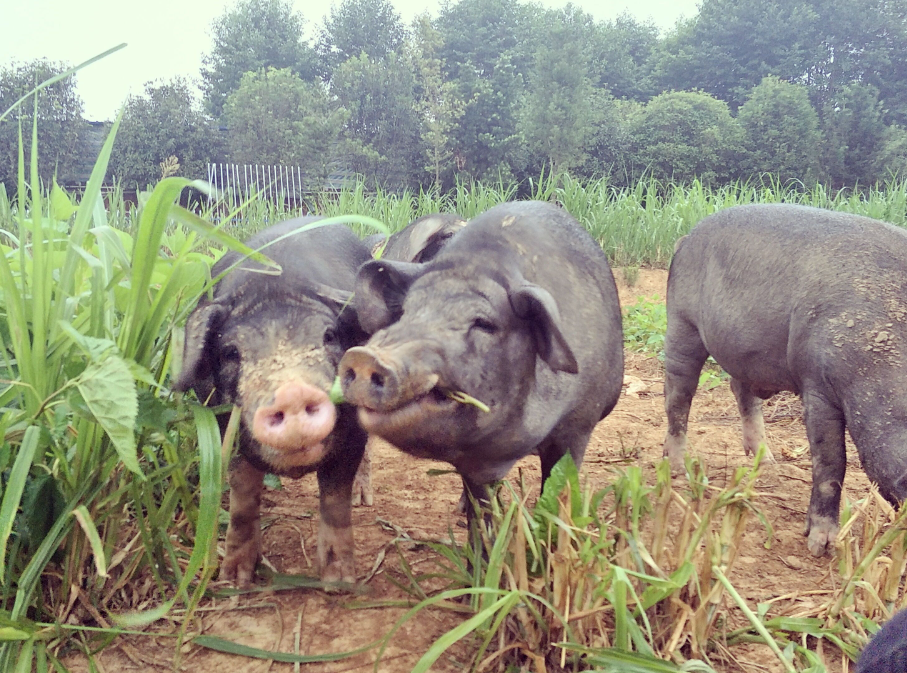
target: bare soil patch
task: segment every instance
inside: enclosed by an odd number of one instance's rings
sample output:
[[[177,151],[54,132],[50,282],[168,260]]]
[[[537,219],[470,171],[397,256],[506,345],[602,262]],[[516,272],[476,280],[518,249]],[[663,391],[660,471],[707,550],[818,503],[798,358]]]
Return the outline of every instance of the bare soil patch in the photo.
[[[301,624],[298,650],[305,655],[354,649],[379,639],[404,612],[404,607],[350,609],[356,601],[405,601],[411,598],[391,581],[402,579],[397,551],[387,545],[397,534],[391,524],[416,539],[446,539],[449,529],[462,538],[461,517],[454,513],[462,488],[457,475],[428,476],[428,469],[447,469],[447,465],[412,458],[379,441],[373,443],[374,506],[353,511],[359,575],[369,574],[383,553],[383,561],[367,586],[367,594],[357,598],[307,589],[259,593],[205,603],[188,631],[217,635],[256,647],[293,652],[297,623]],[[771,615],[804,615],[827,599],[839,582],[834,558],[812,558],[802,535],[811,487],[811,467],[799,401],[792,396],[777,396],[765,404],[767,436],[778,463],[763,468],[758,505],[776,530],[769,549],[764,528],[752,518],[730,580],[751,606],[792,593],[794,597],[773,602]],[[628,352],[626,372],[646,384],[634,397],[624,394],[614,412],[595,428],[581,473],[597,489],[610,482],[614,468],[636,463],[652,483],[666,429],[661,364],[654,357]],[[315,575],[317,487],[314,477],[297,481],[285,480],[283,490],[267,492],[263,505],[265,555],[279,572]],[[690,450],[706,460],[712,485],[724,486],[738,467],[749,463],[742,450],[737,409],[727,383],[699,393],[693,401],[689,435]],[[450,611],[424,611],[396,635],[379,668],[390,673],[409,671],[435,639],[463,619]],[[173,638],[128,637],[119,639],[96,657],[105,671],[169,671],[173,661]],[[259,673],[292,670],[292,665],[245,659],[188,646],[182,655],[181,670],[205,673],[219,671]],[[718,668],[729,671],[782,671],[767,646],[751,645],[730,650],[735,659]],[[616,269],[623,304],[634,303],[638,297],[664,296],[667,271],[641,269],[635,287],[628,288]],[[851,444],[844,495],[853,500],[866,494],[869,485]],[[303,665],[311,673],[371,670],[373,651],[341,662]],[[444,656],[432,670],[459,671],[475,644],[467,638]],[[537,495],[541,486],[538,459],[532,456],[518,463],[524,480]],[[421,547],[403,550],[410,564],[420,571],[430,567],[431,552]],[[88,671],[84,663],[72,659],[70,671]],[[841,663],[836,652],[828,670],[841,671]]]

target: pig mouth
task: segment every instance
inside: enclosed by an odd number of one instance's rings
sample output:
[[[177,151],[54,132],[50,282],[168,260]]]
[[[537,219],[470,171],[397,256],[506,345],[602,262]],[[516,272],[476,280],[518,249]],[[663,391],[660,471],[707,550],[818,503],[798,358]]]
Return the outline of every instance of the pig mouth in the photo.
[[[275,447],[268,444],[259,443],[259,451],[263,460],[271,467],[278,471],[317,464],[323,459],[327,452],[324,442],[306,446],[299,446],[291,448],[283,447]]]
[[[389,409],[378,410],[365,406],[360,406],[358,412],[360,422],[365,430],[371,432],[388,431],[409,426],[417,422],[423,421],[427,414],[447,413],[456,406],[457,402],[450,398],[450,390],[440,385],[435,385],[426,392],[406,400],[397,406]]]

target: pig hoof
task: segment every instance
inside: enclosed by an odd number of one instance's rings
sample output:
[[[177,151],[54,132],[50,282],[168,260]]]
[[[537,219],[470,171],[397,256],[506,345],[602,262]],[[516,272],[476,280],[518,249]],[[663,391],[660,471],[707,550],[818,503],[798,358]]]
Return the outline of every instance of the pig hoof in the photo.
[[[838,531],[838,526],[832,522],[827,520],[814,523],[809,526],[808,539],[807,543],[809,551],[816,557],[822,556],[833,547]]]
[[[371,507],[374,505],[374,497],[371,488],[366,486],[359,488],[358,485],[354,484],[354,488],[351,500],[351,505],[356,507],[360,506]]]
[[[467,515],[469,504],[469,499],[466,490],[464,489],[459,500],[457,505],[455,509],[455,513],[459,515],[463,516]]]
[[[322,581],[327,583],[342,582],[350,584],[355,584],[357,579],[354,566],[354,562],[351,557],[350,559],[342,559],[333,561],[323,568],[321,575]],[[328,591],[339,591],[339,588],[332,588]]]
[[[258,554],[238,553],[227,555],[221,565],[220,572],[220,579],[230,581],[232,581],[237,588],[245,589],[250,586],[258,560]]]

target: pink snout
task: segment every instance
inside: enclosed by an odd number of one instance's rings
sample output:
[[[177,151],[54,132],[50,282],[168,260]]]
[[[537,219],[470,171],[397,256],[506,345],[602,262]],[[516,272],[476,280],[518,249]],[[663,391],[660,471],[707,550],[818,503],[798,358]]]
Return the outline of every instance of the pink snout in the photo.
[[[272,404],[259,407],[254,416],[252,432],[256,440],[275,449],[287,451],[302,450],[316,445],[325,439],[333,429],[336,418],[336,409],[326,393],[320,389],[300,381],[290,381],[278,387]]]

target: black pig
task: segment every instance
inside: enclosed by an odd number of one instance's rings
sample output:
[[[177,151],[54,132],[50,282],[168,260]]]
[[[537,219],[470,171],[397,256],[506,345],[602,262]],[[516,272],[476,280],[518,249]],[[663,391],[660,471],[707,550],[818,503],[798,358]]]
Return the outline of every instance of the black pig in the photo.
[[[381,251],[381,259],[406,262],[427,262],[434,258],[446,242],[466,224],[465,220],[458,215],[448,214],[430,214],[418,218],[399,231],[388,237],[381,233],[368,236],[363,242],[373,255]],[[370,480],[371,468],[371,451],[367,445],[353,485],[352,505],[373,505],[373,496]],[[461,500],[460,509],[465,512],[465,497]]]
[[[352,406],[332,404],[328,397],[343,351],[364,341],[354,309],[349,305],[357,268],[370,258],[367,248],[344,225],[329,225],[296,233],[266,248],[263,252],[283,267],[280,276],[261,274],[262,266],[247,259],[216,284],[213,301],[203,297],[187,321],[183,368],[174,387],[178,390],[194,389],[200,400],[218,404],[237,404],[242,408],[239,453],[230,464],[230,519],[220,577],[248,586],[260,555],[259,506],[265,471],[296,478],[316,470],[320,492],[320,515],[318,550],[322,579],[355,581],[350,504],[352,483],[364,449],[367,435],[358,424]],[[254,249],[319,218],[308,217],[282,222],[252,237],[247,244]],[[217,275],[241,258],[231,251],[213,266],[212,275]]]
[[[751,455],[765,439],[761,401],[782,390],[801,395],[812,460],[813,483],[806,528],[810,552],[822,555],[837,535],[839,505],[846,464],[844,426],[849,430],[867,474],[893,503],[907,497],[907,396],[902,392],[907,376],[907,232],[870,218],[800,206],[775,204],[732,207],[705,218],[678,244],[668,277],[665,401],[669,427],[663,450],[676,470],[682,469],[689,409],[702,365],[710,354],[729,374],[742,418],[745,451]]]
[[[358,406],[362,427],[412,455],[447,461],[457,468],[472,493],[482,498],[485,484],[504,476],[518,459],[533,452],[540,456],[544,478],[557,460],[568,451],[579,465],[594,426],[610,412],[619,398],[623,375],[621,315],[615,283],[603,251],[581,226],[563,210],[544,202],[505,203],[478,216],[446,243],[431,262],[420,264],[376,260],[363,265],[357,277],[355,301],[363,329],[375,333],[365,347],[353,348],[344,356],[339,370],[346,400]],[[461,391],[488,405],[489,412],[450,399],[450,392]]]

